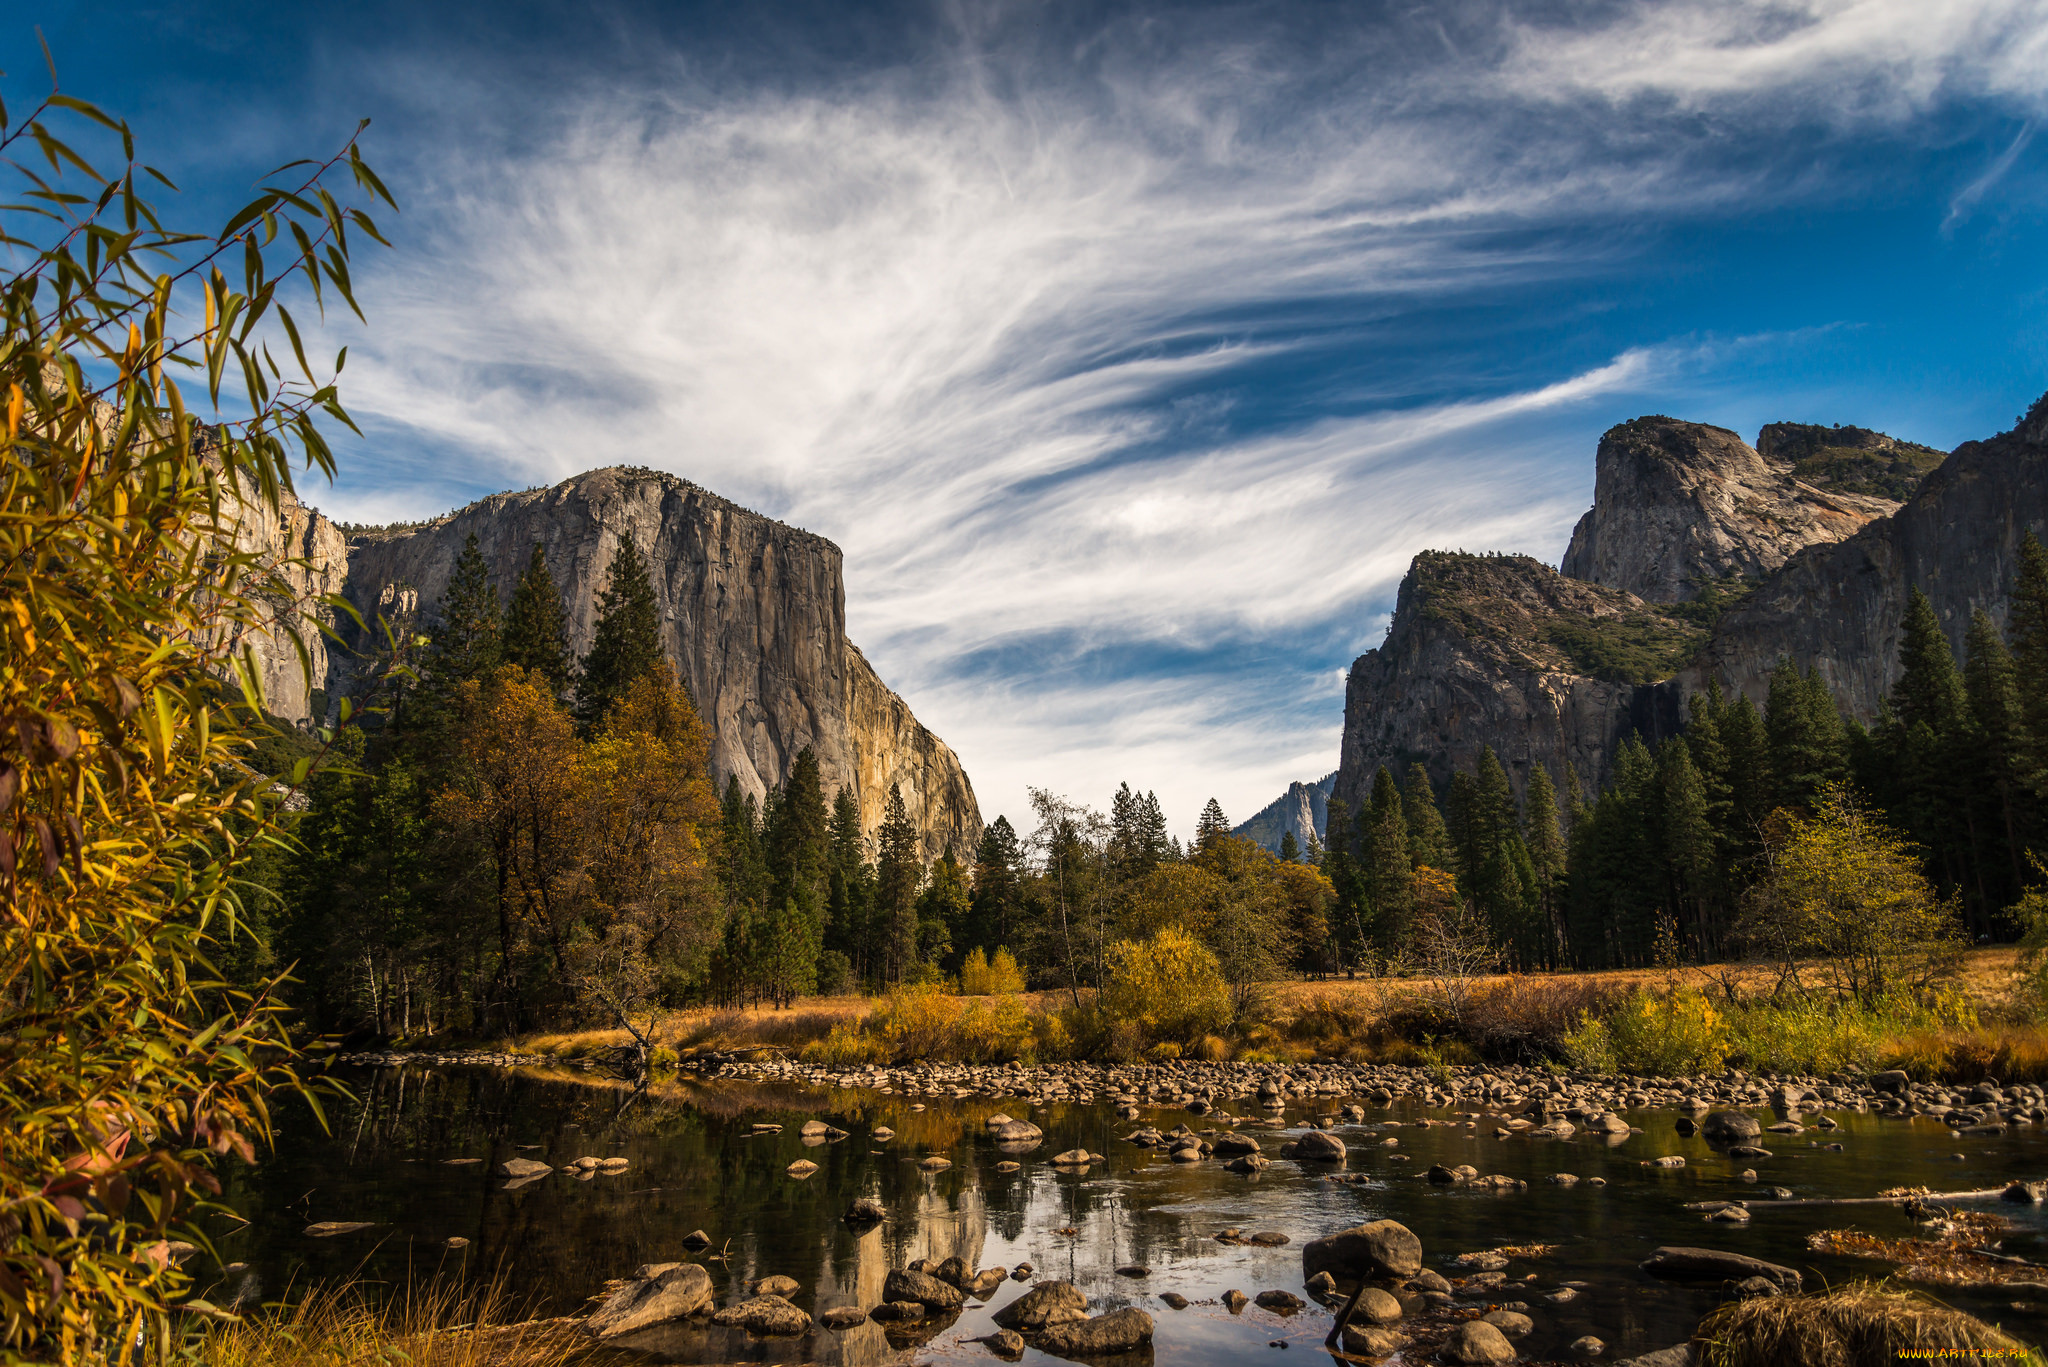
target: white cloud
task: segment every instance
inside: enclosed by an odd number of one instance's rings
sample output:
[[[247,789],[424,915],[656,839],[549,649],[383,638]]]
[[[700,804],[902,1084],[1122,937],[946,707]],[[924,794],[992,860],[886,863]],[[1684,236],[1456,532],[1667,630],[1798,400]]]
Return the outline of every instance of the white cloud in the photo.
[[[1604,28],[1500,24],[1489,56],[1368,69],[1303,108],[1275,58],[1232,48],[1165,63],[1105,63],[1092,85],[1068,73],[1014,72],[1002,97],[965,61],[953,81],[874,79],[808,95],[717,97],[691,82],[561,114],[562,136],[538,152],[434,167],[443,194],[413,212],[431,245],[364,279],[376,337],[350,361],[350,403],[391,441],[442,452],[412,513],[436,511],[450,485],[523,486],[609,463],[653,464],[837,540],[846,550],[850,627],[882,672],[967,762],[988,811],[1020,812],[1027,781],[1101,799],[1119,778],[1159,789],[1181,821],[1211,792],[1245,816],[1290,780],[1334,765],[1338,702],[1328,683],[1329,637],[1346,650],[1373,644],[1408,556],[1426,544],[1558,550],[1591,474],[1550,460],[1559,425],[1684,369],[1685,353],[1634,351],[1547,386],[1445,376],[1356,395],[1325,389],[1304,416],[1235,421],[1276,369],[1319,366],[1368,345],[1387,311],[1594,267],[1589,256],[1493,229],[1613,221],[1754,198],[1768,168],[1634,136],[1633,116],[1578,107],[1653,94],[1686,108],[1754,109],[1752,95],[1798,87],[1856,92],[1862,117],[1892,117],[1952,84],[2036,98],[2044,20],[2020,4],[1624,5]],[[372,461],[382,487],[337,490],[342,514],[390,516],[404,504],[401,470]],[[1014,665],[994,679],[972,662],[1043,648],[1061,655],[1045,673]],[[1173,659],[1107,676],[1068,664],[1135,650]]]

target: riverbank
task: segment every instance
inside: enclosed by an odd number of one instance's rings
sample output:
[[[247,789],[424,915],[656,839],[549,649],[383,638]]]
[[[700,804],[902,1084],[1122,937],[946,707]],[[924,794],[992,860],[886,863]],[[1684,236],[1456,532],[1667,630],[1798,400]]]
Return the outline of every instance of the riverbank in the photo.
[[[1441,1067],[1518,1064],[1622,1075],[1743,1070],[1808,1075],[1900,1069],[1920,1081],[1968,1084],[1990,1075],[2004,1081],[2048,1081],[2048,1036],[2015,948],[1970,950],[1957,974],[1938,991],[1895,995],[1876,1005],[1839,1001],[1820,993],[1783,993],[1779,970],[1753,965],[1716,965],[1683,969],[1438,979],[1333,979],[1265,983],[1228,1037],[1149,1042],[1140,1027],[1104,1018],[1087,994],[1036,992],[989,998],[958,997],[933,986],[888,994],[805,999],[789,1008],[695,1009],[664,1013],[651,1023],[661,1066],[694,1066],[755,1054],[848,1068],[916,1062],[1052,1064],[1070,1060],[1161,1061],[1182,1057],[1253,1064],[1335,1062]],[[534,1033],[458,1050],[418,1041],[414,1052],[456,1061],[594,1063],[631,1042],[623,1029]]]

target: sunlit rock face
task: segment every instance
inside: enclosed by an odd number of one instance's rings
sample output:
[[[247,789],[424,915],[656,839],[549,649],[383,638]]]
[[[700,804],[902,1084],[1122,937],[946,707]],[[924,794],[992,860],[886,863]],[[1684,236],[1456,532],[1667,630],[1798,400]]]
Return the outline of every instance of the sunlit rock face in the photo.
[[[307,589],[343,593],[367,621],[411,603],[430,611],[445,591],[455,559],[471,534],[505,595],[540,543],[567,607],[571,648],[586,651],[594,634],[597,596],[621,540],[630,534],[646,557],[660,606],[664,643],[712,735],[712,767],[721,787],[730,776],[756,798],[785,778],[804,747],[816,753],[828,795],[846,785],[860,800],[864,829],[872,836],[883,820],[890,786],[898,785],[928,861],[948,851],[968,859],[983,827],[970,782],[958,758],[879,677],[846,635],[841,551],[832,542],[740,507],[678,477],[649,470],[616,467],[592,471],[549,488],[497,494],[432,522],[343,536],[326,518],[293,504],[274,538],[305,546]],[[312,706],[295,657],[286,643],[266,647],[272,709],[291,720],[306,719]],[[313,676],[331,692],[346,691],[361,661],[323,651]]]

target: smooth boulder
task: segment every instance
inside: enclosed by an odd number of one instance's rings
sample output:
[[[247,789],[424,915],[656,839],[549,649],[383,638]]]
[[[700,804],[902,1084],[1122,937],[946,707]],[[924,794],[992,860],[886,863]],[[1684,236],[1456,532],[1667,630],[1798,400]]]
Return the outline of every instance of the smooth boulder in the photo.
[[[1389,1219],[1370,1222],[1310,1241],[1303,1249],[1304,1278],[1326,1270],[1339,1279],[1378,1279],[1403,1280],[1415,1276],[1422,1268],[1422,1249],[1418,1237],[1405,1226]]]
[[[887,1275],[883,1289],[883,1299],[888,1302],[911,1301],[935,1310],[953,1310],[962,1307],[965,1298],[961,1290],[924,1272],[898,1268]]]
[[[548,1164],[529,1159],[515,1157],[500,1163],[495,1170],[498,1176],[515,1179],[530,1178],[547,1175],[554,1169]]]
[[[1332,1134],[1313,1129],[1291,1144],[1292,1157],[1301,1160],[1323,1162],[1344,1162],[1348,1152],[1343,1141]]]
[[[1084,1293],[1070,1283],[1062,1281],[1048,1281],[1039,1284],[1023,1295],[995,1312],[993,1319],[1000,1326],[1025,1332],[1035,1332],[1057,1323],[1085,1319],[1088,1302]]]
[[[643,1328],[696,1314],[711,1304],[713,1292],[709,1274],[702,1266],[694,1264],[665,1264],[656,1276],[631,1281],[613,1293],[584,1323],[584,1333],[606,1340]]]
[[[1440,1351],[1442,1361],[1462,1367],[1488,1367],[1515,1361],[1517,1354],[1507,1338],[1494,1325],[1480,1321],[1470,1321],[1461,1324],[1454,1330]]]
[[[1064,1322],[1050,1326],[1040,1336],[1037,1345],[1041,1351],[1067,1357],[1086,1357],[1130,1352],[1151,1342],[1155,1326],[1149,1314],[1133,1306],[1098,1317]]]
[[[1706,1116],[1700,1127],[1700,1132],[1709,1143],[1736,1144],[1759,1137],[1762,1132],[1761,1123],[1753,1116],[1739,1112],[1715,1112]]]

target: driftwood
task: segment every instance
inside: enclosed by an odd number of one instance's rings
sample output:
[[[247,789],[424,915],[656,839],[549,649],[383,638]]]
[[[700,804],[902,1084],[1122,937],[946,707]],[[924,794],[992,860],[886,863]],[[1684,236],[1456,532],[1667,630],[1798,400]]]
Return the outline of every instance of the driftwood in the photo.
[[[1337,1317],[1324,1345],[1326,1349],[1337,1349],[1340,1337],[1355,1311],[1368,1284],[1367,1280],[1362,1275],[1356,1288]]]
[[[1761,1209],[1791,1207],[1876,1205],[1902,1205],[1910,1203],[1935,1203],[2001,1199],[2008,1188],[2002,1187],[1968,1191],[1859,1198],[1808,1198],[1747,1200],[1742,1203],[1753,1212]],[[1687,1209],[1714,1210],[1731,1202],[1707,1202],[1688,1205]]]

